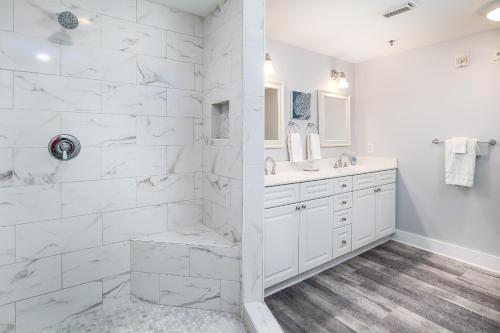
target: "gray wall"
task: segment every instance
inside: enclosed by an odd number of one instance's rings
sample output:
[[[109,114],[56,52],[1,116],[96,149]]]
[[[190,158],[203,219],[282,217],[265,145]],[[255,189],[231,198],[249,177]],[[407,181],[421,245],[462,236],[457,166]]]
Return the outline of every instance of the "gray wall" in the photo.
[[[290,95],[292,90],[294,90],[312,93],[312,99],[311,108],[312,114],[310,120],[293,120],[300,126],[303,145],[303,149],[304,159],[306,154],[305,145],[305,130],[308,122],[314,122],[317,126],[317,90],[323,90],[334,91],[343,94],[354,95],[354,65],[331,57],[272,40],[266,39],[266,52],[270,53],[276,73],[274,75],[266,77],[266,81],[283,84],[285,93],[285,110],[284,114],[285,132],[285,139],[287,134],[287,125],[290,119],[291,110],[290,107]],[[334,69],[345,72],[346,77],[350,84],[350,89],[336,89],[335,83],[330,77],[330,71]],[[278,149],[266,149],[265,154],[281,161],[289,160],[286,147]],[[328,157],[335,157],[344,151],[350,152],[351,148],[322,148],[322,152],[323,158]],[[351,110],[354,110],[354,103],[351,98]],[[355,136],[355,127],[352,135]]]
[[[356,131],[355,143],[360,154],[367,152],[367,143],[374,143],[374,155],[398,157],[399,163],[398,194],[398,229],[500,256],[500,145],[490,149],[487,145],[481,145],[482,154],[477,162],[475,185],[472,189],[444,185],[444,146],[430,144],[433,138],[446,138],[454,136],[469,136],[484,139],[495,138],[500,141],[500,62],[494,62],[493,57],[500,44],[500,29],[499,29],[363,63],[356,66],[356,109],[353,126]],[[471,62],[469,67],[456,69],[454,65],[454,55],[464,51],[470,52]]]

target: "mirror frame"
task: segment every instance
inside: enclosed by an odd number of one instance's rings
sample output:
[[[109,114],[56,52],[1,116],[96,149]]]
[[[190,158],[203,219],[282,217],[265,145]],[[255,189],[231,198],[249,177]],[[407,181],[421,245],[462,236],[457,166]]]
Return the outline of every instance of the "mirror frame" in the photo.
[[[330,147],[351,146],[351,133],[350,100],[350,96],[327,91],[318,90],[318,118],[320,139],[320,143],[322,147]],[[345,109],[346,117],[346,130],[347,136],[345,140],[330,140],[326,139],[323,133],[326,133],[325,113],[324,106],[324,97],[331,97],[345,100],[346,110]]]
[[[264,148],[283,148],[285,143],[284,134],[284,88],[283,84],[279,83],[271,82],[265,82],[265,88],[272,88],[278,90],[278,122],[278,140],[264,140]]]

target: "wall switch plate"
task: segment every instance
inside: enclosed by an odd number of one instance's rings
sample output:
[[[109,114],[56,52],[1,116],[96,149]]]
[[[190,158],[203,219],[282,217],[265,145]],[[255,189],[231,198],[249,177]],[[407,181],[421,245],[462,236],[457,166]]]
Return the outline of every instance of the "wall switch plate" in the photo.
[[[466,53],[460,53],[455,56],[455,66],[456,68],[460,68],[468,66],[470,62],[469,55]]]
[[[372,143],[368,143],[367,150],[368,153],[373,153],[373,145]]]

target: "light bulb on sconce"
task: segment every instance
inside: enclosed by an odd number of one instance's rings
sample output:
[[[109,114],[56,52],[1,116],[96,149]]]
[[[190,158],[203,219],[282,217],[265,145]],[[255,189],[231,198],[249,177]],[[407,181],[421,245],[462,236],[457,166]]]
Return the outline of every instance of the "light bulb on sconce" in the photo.
[[[271,58],[268,52],[267,54],[266,52],[265,57],[264,72],[266,76],[275,74],[275,70],[273,66]]]
[[[345,77],[345,73],[343,72],[339,72],[335,70],[332,70],[330,74],[331,78],[336,81],[337,81],[337,87],[340,89],[345,89],[349,88],[349,84],[346,78]]]
[[[485,15],[487,19],[492,20],[490,21],[500,22],[500,0],[493,0],[495,1],[491,1],[484,6],[481,10]]]

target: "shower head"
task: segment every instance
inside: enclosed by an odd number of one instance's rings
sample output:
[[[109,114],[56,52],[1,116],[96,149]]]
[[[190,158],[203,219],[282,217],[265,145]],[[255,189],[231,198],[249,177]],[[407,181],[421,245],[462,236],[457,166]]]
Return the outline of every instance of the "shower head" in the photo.
[[[57,16],[58,21],[61,26],[66,29],[73,29],[77,28],[79,24],[78,17],[74,14],[68,11],[60,12]]]

